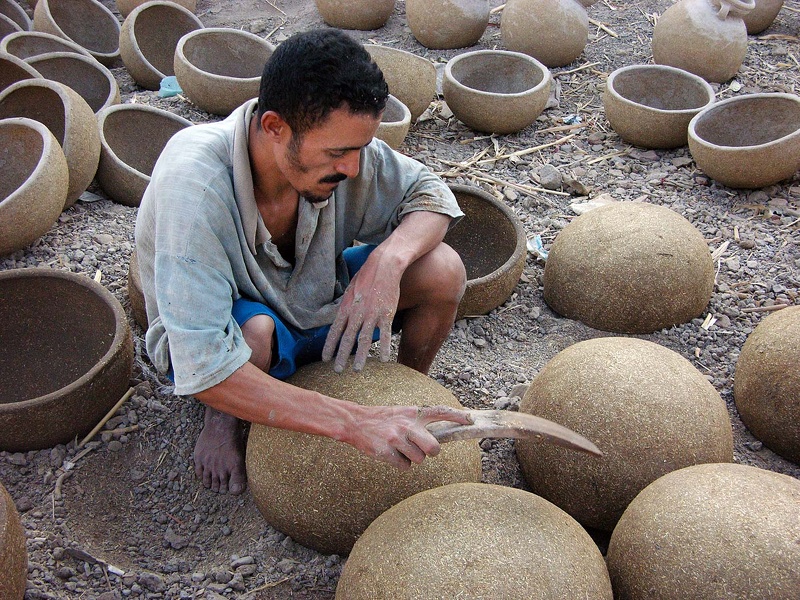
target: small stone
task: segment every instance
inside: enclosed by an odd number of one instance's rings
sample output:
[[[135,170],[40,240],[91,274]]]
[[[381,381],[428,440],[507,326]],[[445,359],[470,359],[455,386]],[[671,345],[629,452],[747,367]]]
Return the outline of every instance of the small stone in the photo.
[[[49,455],[49,462],[52,467],[57,468],[61,466],[66,456],[66,449],[64,445],[60,444],[51,449]]]
[[[215,582],[225,584],[229,583],[233,579],[233,574],[227,570],[223,571],[222,570],[214,572],[213,577]]]
[[[739,241],[739,246],[744,249],[751,249],[755,247],[756,246],[756,242],[754,240],[750,239],[743,239]]]
[[[739,258],[734,256],[729,258],[725,260],[725,264],[729,271],[736,271],[740,270],[741,265],[740,264]]]
[[[143,573],[137,577],[137,583],[143,588],[153,592],[162,592],[166,589],[166,585],[163,579],[159,575],[152,573]]]
[[[123,444],[119,441],[117,440],[113,440],[108,443],[108,447],[109,451],[113,452],[117,452],[121,450],[123,448]]]
[[[553,166],[549,164],[544,164],[538,171],[538,176],[541,187],[552,190],[560,189],[563,181],[562,174]]]
[[[477,347],[479,348],[483,348],[487,346],[487,343],[485,339],[479,338],[477,338],[473,340],[473,344]]]
[[[282,573],[287,574],[293,571],[295,566],[295,562],[290,559],[285,558],[280,561],[276,564],[276,568]]]
[[[255,563],[255,559],[251,556],[244,556],[231,561],[231,569],[236,569],[241,566],[248,565],[252,565]]]
[[[76,571],[70,567],[63,566],[56,569],[56,575],[58,578],[66,580],[76,575]]]
[[[17,452],[9,455],[8,458],[8,463],[19,466],[27,466],[27,460],[25,454]]]
[[[256,565],[252,564],[247,564],[240,566],[236,569],[237,573],[241,574],[242,576],[246,577],[254,575],[257,571]]]
[[[228,525],[224,525],[221,529],[221,531],[222,535],[226,536],[230,536],[232,534],[232,530]]]
[[[752,451],[759,451],[763,449],[763,444],[760,440],[757,440],[753,441],[744,443],[746,447]]]
[[[113,244],[115,241],[113,236],[109,234],[102,233],[93,235],[94,241],[101,245],[106,246]]]
[[[673,166],[678,167],[688,166],[688,165],[692,164],[693,160],[688,157],[675,157],[670,161]]]

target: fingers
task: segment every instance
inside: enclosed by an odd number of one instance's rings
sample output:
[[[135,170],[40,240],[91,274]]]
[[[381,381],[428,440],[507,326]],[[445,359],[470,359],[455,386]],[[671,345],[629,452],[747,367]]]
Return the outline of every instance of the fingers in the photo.
[[[466,410],[445,406],[432,406],[428,407],[418,407],[417,419],[425,424],[443,420],[457,423],[463,425],[471,425],[473,422],[471,417]]]

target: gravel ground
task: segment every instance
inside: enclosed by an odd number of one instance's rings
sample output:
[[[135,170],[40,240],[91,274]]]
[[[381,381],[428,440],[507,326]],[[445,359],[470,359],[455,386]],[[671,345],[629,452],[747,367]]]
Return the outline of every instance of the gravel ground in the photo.
[[[800,270],[800,186],[797,179],[756,191],[731,190],[714,183],[695,166],[687,148],[661,152],[632,148],[621,141],[605,121],[600,97],[605,76],[618,66],[649,62],[653,18],[671,4],[667,0],[596,3],[589,15],[604,26],[593,26],[585,53],[572,65],[556,70],[556,101],[533,126],[515,135],[488,137],[474,133],[456,120],[439,100],[409,134],[403,149],[452,181],[480,185],[505,200],[521,219],[529,237],[540,235],[546,247],[575,215],[570,204],[599,196],[663,204],[683,215],[700,230],[717,256],[716,286],[706,314],[688,323],[642,337],[666,346],[690,360],[717,389],[729,407],[734,434],[736,461],[800,477],[800,467],[778,457],[744,430],[733,405],[732,384],[736,360],[746,337],[777,304],[797,305]],[[26,529],[30,565],[26,598],[332,598],[343,561],[300,546],[262,521],[250,496],[223,497],[204,490],[190,468],[192,449],[203,415],[197,403],[172,395],[170,383],[156,374],[143,351],[143,331],[131,320],[135,340],[134,395],[94,441],[78,452],[73,444],[27,453],[0,452],[0,480],[14,498]],[[459,321],[430,373],[470,408],[515,408],[521,390],[554,354],[579,340],[608,335],[554,314],[542,300],[542,261],[529,255],[522,279],[509,300],[489,315]],[[103,283],[131,313],[125,287],[137,210],[113,203],[96,186],[91,189],[100,199],[80,202],[63,213],[51,231],[29,247],[0,259],[1,270],[38,266],[68,270],[93,276],[100,270]],[[797,92],[799,67],[796,55],[800,5],[790,0],[771,29],[751,41],[746,62],[733,82],[714,86],[720,98],[757,91]],[[206,25],[243,27],[278,42],[294,31],[323,25],[310,2],[287,0],[263,3],[228,0],[200,0],[197,11]],[[525,488],[510,441],[483,440],[484,481]],[[405,26],[404,3],[400,2],[385,29],[356,35],[408,49],[437,61],[439,66],[459,51],[429,51],[415,42]],[[212,119],[182,98],[160,99],[135,87],[123,68],[115,70],[125,102],[149,102],[200,123]],[[475,165],[470,160],[483,151],[483,159],[552,142],[537,153]],[[490,48],[500,44],[498,13],[478,46]],[[507,183],[548,188],[555,192],[529,194]],[[707,313],[717,320],[708,330],[701,326]],[[583,127],[551,130],[579,119]]]

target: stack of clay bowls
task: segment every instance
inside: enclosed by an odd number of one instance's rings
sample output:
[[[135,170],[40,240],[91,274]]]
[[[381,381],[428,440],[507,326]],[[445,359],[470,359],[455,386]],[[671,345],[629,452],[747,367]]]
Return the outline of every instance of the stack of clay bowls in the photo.
[[[399,49],[366,43],[365,47],[381,70],[388,85],[390,93],[407,106],[411,114],[411,121],[415,122],[428,107],[436,94],[436,69],[430,60]]]
[[[13,0],[0,0],[0,38],[13,33],[21,31],[27,31],[31,29],[32,24],[26,12]]]
[[[118,104],[103,110],[97,115],[101,142],[100,160],[96,175],[98,183],[113,201],[130,206],[139,206],[156,162],[164,147],[172,136],[183,128],[191,126],[191,122],[177,115],[151,106],[139,104]]]
[[[116,0],[116,6],[123,18],[125,18],[136,8],[150,0]],[[169,0],[193,13],[196,11],[196,0]]]
[[[106,107],[120,102],[120,94],[118,85],[114,76],[106,67],[93,58],[71,52],[51,52],[30,57],[26,61],[46,78],[65,84],[77,92],[89,105],[95,113]]]
[[[6,53],[0,51],[0,92],[12,84],[25,79],[31,79],[41,77],[41,74],[33,67],[21,59]]]
[[[0,319],[4,324],[0,331],[0,419],[0,449],[17,452],[52,447],[88,433],[128,389],[133,359],[133,343],[125,312],[114,296],[100,284],[84,275],[49,268],[31,268],[0,272]]]
[[[62,211],[67,197],[69,174],[66,160],[58,142],[45,124],[26,118],[0,119],[0,146],[4,151],[4,159],[0,171],[0,256],[24,248],[50,229]],[[13,371],[8,376],[9,385],[18,380]]]
[[[68,40],[47,33],[34,31],[22,31],[7,36],[0,41],[0,52],[6,52],[24,60],[37,55],[55,52],[71,52],[83,55],[91,58],[91,54],[82,47]]]
[[[376,136],[394,149],[399,148],[408,132],[411,121],[411,114],[408,108],[394,96],[390,95],[387,102]]]
[[[384,25],[394,10],[395,0],[315,0],[315,4],[323,19],[327,24],[341,29],[370,30],[378,29]]]
[[[201,109],[214,114],[227,115],[246,101],[258,96],[261,76],[265,64],[274,48],[270,43],[252,33],[230,28],[206,28],[193,31],[183,36],[178,43],[174,58],[174,70],[178,83],[186,96]]]
[[[161,80],[165,77],[174,75],[174,60],[175,50],[181,37],[192,31],[203,28],[203,24],[192,12],[170,1],[151,1],[138,6],[126,18],[122,26],[120,38],[120,52],[122,60],[130,74],[141,87],[151,90],[159,89]]]
[[[34,28],[72,41],[83,47],[96,59],[106,66],[113,66],[119,58],[119,45],[120,25],[113,13],[97,0],[39,0],[34,11]]]

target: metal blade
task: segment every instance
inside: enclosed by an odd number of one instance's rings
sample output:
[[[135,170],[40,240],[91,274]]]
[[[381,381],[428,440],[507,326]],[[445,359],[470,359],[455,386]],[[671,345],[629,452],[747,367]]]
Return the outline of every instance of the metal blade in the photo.
[[[543,418],[525,413],[500,410],[466,410],[472,421],[472,425],[462,425],[447,421],[438,421],[428,424],[427,428],[440,443],[470,439],[494,438],[537,439],[597,456],[604,455],[593,443],[581,435],[561,425]]]

